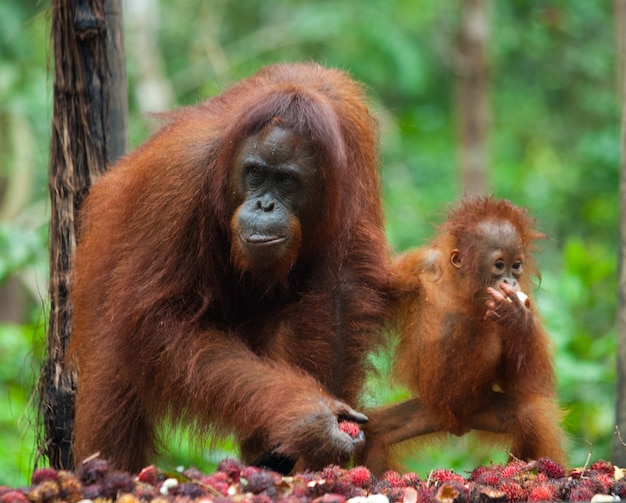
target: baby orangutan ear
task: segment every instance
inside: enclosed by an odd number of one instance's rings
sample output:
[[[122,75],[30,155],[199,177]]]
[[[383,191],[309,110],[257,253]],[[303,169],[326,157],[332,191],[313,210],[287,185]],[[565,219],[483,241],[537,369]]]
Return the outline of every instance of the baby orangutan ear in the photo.
[[[459,255],[459,250],[457,249],[453,249],[450,256],[450,261],[453,266],[458,269],[462,268],[461,267],[461,261]]]

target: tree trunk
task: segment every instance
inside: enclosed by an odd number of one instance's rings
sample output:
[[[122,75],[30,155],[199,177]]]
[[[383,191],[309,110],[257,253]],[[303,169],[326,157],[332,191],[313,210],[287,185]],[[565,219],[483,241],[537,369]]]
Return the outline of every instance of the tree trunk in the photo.
[[[72,442],[75,378],[66,365],[65,358],[71,333],[72,308],[69,302],[70,278],[76,241],[77,215],[94,179],[106,170],[108,162],[116,160],[126,149],[127,106],[123,43],[121,0],[53,0],[51,34],[54,47],[54,87],[49,184],[51,200],[50,241],[50,308],[47,337],[47,359],[44,365],[40,387],[40,403],[44,428],[44,444],[41,449],[53,468],[73,468]]]
[[[626,86],[623,72],[624,68],[622,63],[626,57],[625,35],[626,23],[626,0],[615,0],[616,29],[617,35],[618,82],[621,87],[620,91],[622,104],[621,149],[620,177],[619,188],[620,212],[619,216],[620,224],[620,235],[619,256],[617,321],[616,325],[617,337],[617,365],[616,388],[616,422],[617,432],[624,436],[615,435],[613,442],[613,450],[612,463],[618,466],[626,466],[626,447],[623,443],[626,439],[626,398],[625,394],[626,386]]]
[[[487,179],[486,172],[488,163],[487,142],[489,123],[488,81],[489,75],[485,48],[489,32],[489,22],[487,10],[487,0],[461,0],[462,10],[454,67],[456,74],[456,95],[460,148],[459,155],[462,189],[465,194],[475,196],[487,193]]]

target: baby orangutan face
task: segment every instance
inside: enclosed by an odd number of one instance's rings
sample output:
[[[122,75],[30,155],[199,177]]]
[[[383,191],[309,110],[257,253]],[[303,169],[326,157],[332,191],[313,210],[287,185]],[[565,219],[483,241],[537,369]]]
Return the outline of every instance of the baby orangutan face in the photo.
[[[524,273],[524,247],[522,238],[516,228],[510,221],[496,218],[488,218],[477,224],[473,231],[464,235],[460,243],[460,249],[456,248],[450,252],[450,263],[463,274],[464,279],[474,286],[475,292],[473,297],[476,303],[482,307],[486,301],[488,306],[494,302],[506,301],[510,303],[517,302],[524,306],[529,307],[528,295],[522,291],[520,282]]]

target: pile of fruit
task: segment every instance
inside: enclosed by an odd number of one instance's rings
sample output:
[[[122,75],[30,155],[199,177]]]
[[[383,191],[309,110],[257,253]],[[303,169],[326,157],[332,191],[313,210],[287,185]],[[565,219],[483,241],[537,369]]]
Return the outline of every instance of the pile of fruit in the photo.
[[[367,468],[360,466],[348,469],[330,466],[319,472],[306,472],[285,476],[255,467],[245,466],[234,460],[223,460],[215,473],[205,474],[193,467],[179,473],[166,473],[150,465],[136,475],[113,470],[104,459],[95,458],[87,461],[75,472],[42,468],[33,473],[31,486],[17,489],[0,486],[0,503],[108,502],[133,503],[147,502],[172,503],[202,502],[207,503],[270,503],[278,501],[288,503],[466,503],[475,502],[484,503],[542,501],[615,501],[626,498],[626,471],[605,461],[598,461],[585,468],[566,470],[547,457],[531,462],[514,461],[504,465],[479,466],[465,477],[446,469],[433,470],[425,480],[413,473],[386,472],[380,477],[373,476]]]

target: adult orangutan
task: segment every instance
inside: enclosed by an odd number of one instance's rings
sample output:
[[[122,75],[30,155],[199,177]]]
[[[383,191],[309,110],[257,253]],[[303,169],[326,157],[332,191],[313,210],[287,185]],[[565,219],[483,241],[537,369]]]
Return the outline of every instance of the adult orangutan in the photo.
[[[74,446],[76,463],[98,451],[119,469],[136,471],[146,464],[155,450],[158,427],[165,423],[188,423],[197,437],[234,433],[245,462],[257,461],[287,472],[294,466],[313,469],[348,460],[363,439],[349,437],[337,424],[344,419],[363,423],[367,418],[356,410],[366,368],[366,356],[379,339],[386,311],[388,270],[377,166],[377,131],[361,87],[342,72],[312,64],[282,64],[270,66],[206,102],[171,113],[168,124],[134,152],[124,158],[95,184],[82,210],[72,292],[74,323],[69,360],[78,374]]]
[[[399,339],[395,371],[398,378],[418,398],[371,413],[366,432],[368,443],[364,461],[375,471],[385,470],[389,462],[387,449],[393,444],[421,434],[444,432],[462,435],[471,430],[510,434],[510,455],[523,460],[547,456],[559,462],[565,462],[563,446],[565,438],[560,426],[561,413],[556,403],[555,378],[549,340],[530,297],[532,282],[537,273],[533,260],[534,243],[543,237],[526,211],[506,201],[493,198],[465,199],[453,209],[430,245],[399,255],[393,266],[399,299],[395,308]]]

